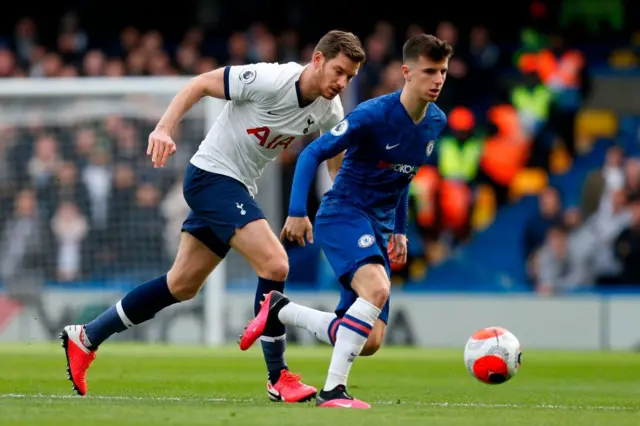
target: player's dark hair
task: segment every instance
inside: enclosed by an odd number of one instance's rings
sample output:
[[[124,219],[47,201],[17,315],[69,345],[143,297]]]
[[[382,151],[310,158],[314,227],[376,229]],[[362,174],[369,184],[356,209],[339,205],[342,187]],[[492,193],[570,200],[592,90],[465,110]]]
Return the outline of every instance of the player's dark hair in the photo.
[[[366,55],[360,39],[354,33],[337,30],[332,30],[325,34],[318,42],[314,50],[322,53],[327,60],[333,59],[342,53],[351,60],[358,63],[362,63],[366,60]]]
[[[451,57],[453,53],[453,49],[451,45],[440,39],[432,35],[424,34],[419,34],[408,39],[403,46],[403,60],[405,63],[409,61],[417,61],[420,56],[423,56],[434,61],[438,62]]]

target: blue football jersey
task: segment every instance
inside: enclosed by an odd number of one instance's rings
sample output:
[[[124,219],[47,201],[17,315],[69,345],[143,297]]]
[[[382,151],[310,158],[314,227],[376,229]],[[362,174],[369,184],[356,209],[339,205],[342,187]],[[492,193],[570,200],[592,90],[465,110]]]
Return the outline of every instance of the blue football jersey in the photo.
[[[319,214],[341,208],[341,204],[348,203],[356,207],[364,213],[383,231],[393,230],[397,233],[406,233],[406,218],[409,184],[421,166],[431,163],[435,157],[435,142],[446,125],[446,116],[434,103],[430,104],[423,120],[415,124],[400,101],[400,91],[361,103],[342,121],[307,147],[299,158],[294,177],[289,214],[296,217],[306,216],[306,203],[309,187],[319,163],[346,150],[342,166],[332,188],[324,196]],[[396,208],[399,216],[396,221]]]

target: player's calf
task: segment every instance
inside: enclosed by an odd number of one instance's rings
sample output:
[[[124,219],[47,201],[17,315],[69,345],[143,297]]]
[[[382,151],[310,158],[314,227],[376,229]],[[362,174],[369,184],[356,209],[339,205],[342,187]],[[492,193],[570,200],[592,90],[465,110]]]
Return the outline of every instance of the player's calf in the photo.
[[[359,356],[370,356],[375,354],[379,350],[383,343],[386,325],[382,320],[378,319],[375,324],[372,331],[367,340]]]
[[[157,313],[169,306],[189,299],[195,296],[207,277],[219,262],[220,258],[211,252],[207,247],[194,237],[189,234],[183,233],[177,257],[171,269],[167,274],[149,281],[135,288],[124,296],[120,301],[85,326],[85,331],[90,349],[95,349],[110,336],[154,318]]]
[[[377,340],[370,341],[368,340],[365,344],[360,354],[360,356],[371,356],[375,354],[380,348],[382,346],[382,342]]]
[[[384,335],[386,327],[386,323],[380,319],[378,319],[375,324],[359,356],[370,356],[375,354],[380,348],[384,340]],[[328,343],[335,346],[336,340],[341,318],[337,317],[333,317],[334,319],[329,321],[328,333],[324,333],[328,338],[327,344]],[[314,333],[319,339],[323,341],[322,336]],[[288,307],[293,304],[289,304]],[[307,328],[309,331],[313,331]]]

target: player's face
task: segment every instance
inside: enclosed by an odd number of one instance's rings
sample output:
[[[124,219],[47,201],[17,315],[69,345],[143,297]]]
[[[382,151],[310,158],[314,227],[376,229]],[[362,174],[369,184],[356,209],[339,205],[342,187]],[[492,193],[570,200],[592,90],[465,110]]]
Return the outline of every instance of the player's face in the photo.
[[[341,52],[340,54],[331,60],[327,60],[323,57],[319,59],[321,64],[319,68],[319,88],[322,97],[330,100],[334,98],[342,92],[350,81],[357,75],[361,63],[353,61]],[[322,53],[317,52],[320,56]]]
[[[421,55],[417,61],[403,65],[402,71],[411,90],[419,94],[420,98],[428,102],[432,102],[436,101],[444,84],[448,68],[449,58],[439,61],[435,61]]]

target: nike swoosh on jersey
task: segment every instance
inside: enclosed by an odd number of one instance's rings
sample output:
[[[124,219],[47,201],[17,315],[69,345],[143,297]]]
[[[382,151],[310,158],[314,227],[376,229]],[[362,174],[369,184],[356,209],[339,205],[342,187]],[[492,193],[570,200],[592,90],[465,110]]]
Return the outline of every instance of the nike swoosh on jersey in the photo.
[[[268,115],[279,116],[279,114],[277,114],[271,111],[268,111],[267,113]]]
[[[400,145],[400,144],[393,145],[391,146],[387,144],[386,146],[386,150],[389,150],[394,148]]]

